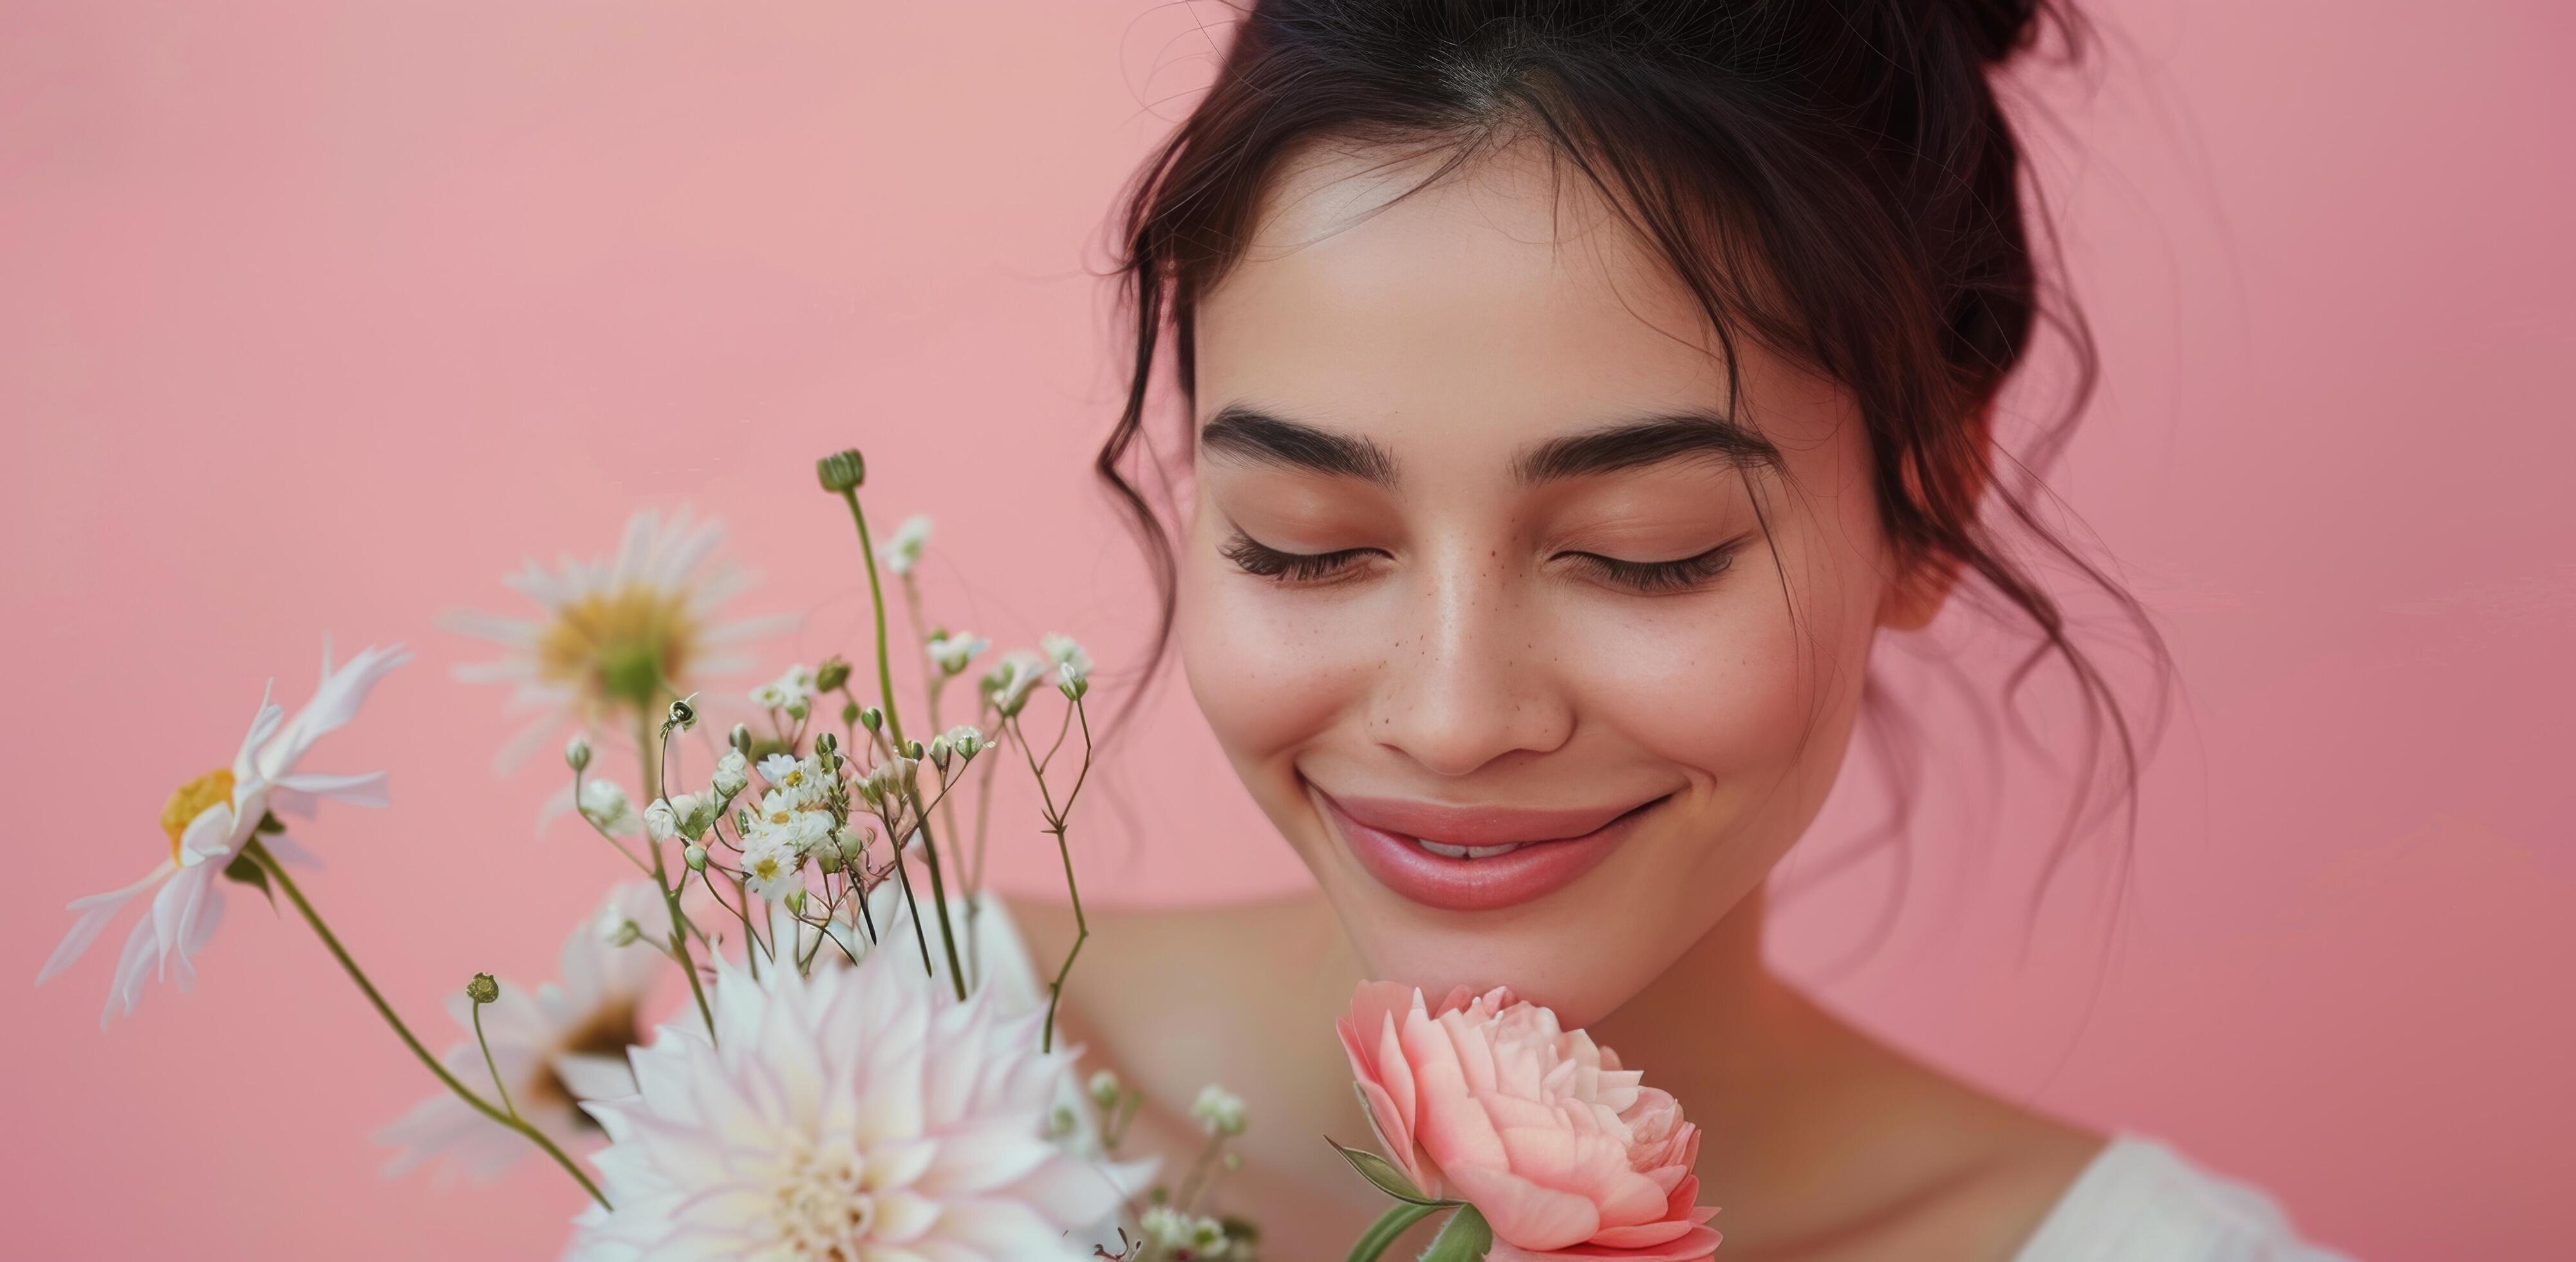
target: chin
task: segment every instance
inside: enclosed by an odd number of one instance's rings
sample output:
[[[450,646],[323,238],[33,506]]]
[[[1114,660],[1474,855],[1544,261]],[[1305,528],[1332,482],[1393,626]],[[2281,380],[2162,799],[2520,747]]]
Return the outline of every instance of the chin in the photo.
[[[1610,897],[1581,897],[1583,890],[1572,888],[1538,904],[1496,911],[1446,911],[1415,905],[1356,872],[1327,882],[1325,888],[1372,977],[1420,988],[1431,1002],[1461,985],[1477,992],[1507,984],[1523,999],[1549,1007],[1567,1028],[1598,1024],[1647,987],[1672,964],[1696,933],[1651,931]],[[1685,940],[1670,951],[1656,948],[1671,937]]]

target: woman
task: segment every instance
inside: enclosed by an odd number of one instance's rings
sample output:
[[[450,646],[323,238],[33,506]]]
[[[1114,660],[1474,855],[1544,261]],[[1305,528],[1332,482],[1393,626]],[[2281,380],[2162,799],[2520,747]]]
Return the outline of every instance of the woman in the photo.
[[[1709,1137],[1698,1170],[1733,1259],[2309,1259],[2265,1200],[2139,1139],[2109,1139],[1977,1092],[1844,1024],[1765,970],[1760,950],[1765,876],[1815,817],[1864,712],[1873,643],[1927,625],[1956,588],[1974,584],[2079,680],[2121,778],[2134,779],[2127,726],[2051,601],[1986,524],[2037,529],[1988,437],[1992,402],[2028,347],[2040,305],[2015,140],[1987,80],[2056,14],[2013,0],[1628,0],[1261,0],[1246,15],[1214,86],[1138,180],[1125,219],[1137,347],[1127,408],[1099,466],[1137,517],[1166,586],[1167,629],[1198,701],[1245,785],[1314,873],[1321,897],[1202,913],[1130,915],[1094,938],[1066,1002],[1078,1038],[1165,1105],[1212,1078],[1242,1089],[1260,1120],[1227,1196],[1268,1228],[1272,1258],[1334,1257],[1379,1206],[1315,1134],[1366,1135],[1326,1029],[1364,975],[1442,990],[1507,983],[1593,1033],[1688,1107]],[[1166,347],[1191,459],[1178,483],[1142,468]],[[1021,910],[1043,958],[1070,936],[1060,914]],[[1160,512],[1145,491],[1180,486]]]

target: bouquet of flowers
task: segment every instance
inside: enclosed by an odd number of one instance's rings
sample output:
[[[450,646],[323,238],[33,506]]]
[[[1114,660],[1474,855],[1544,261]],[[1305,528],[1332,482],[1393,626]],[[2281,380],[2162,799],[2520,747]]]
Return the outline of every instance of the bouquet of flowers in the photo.
[[[178,787],[160,815],[170,852],[135,884],[73,901],[74,925],[39,973],[40,985],[76,961],[124,906],[150,895],[117,960],[102,1025],[135,1007],[149,975],[187,985],[236,884],[292,907],[440,1089],[378,1135],[399,1149],[389,1174],[441,1157],[485,1177],[541,1153],[586,1195],[567,1253],[583,1260],[673,1256],[1258,1262],[1259,1230],[1245,1219],[1201,1214],[1247,1126],[1242,1100],[1211,1084],[1189,1109],[1206,1139],[1177,1186],[1154,1182],[1156,1162],[1120,1156],[1143,1095],[1104,1070],[1079,1083],[1057,1028],[1062,987],[1088,938],[1070,833],[1093,760],[1092,658],[1067,636],[1003,656],[952,697],[990,643],[931,622],[915,575],[931,526],[913,517],[879,546],[861,502],[863,456],[848,449],[817,462],[819,484],[846,506],[871,602],[873,643],[750,689],[745,718],[719,735],[695,682],[751,663],[735,647],[779,625],[715,618],[744,580],[714,558],[720,527],[639,514],[612,561],[529,567],[508,582],[545,607],[540,621],[456,614],[452,627],[504,645],[502,660],[459,670],[467,681],[506,682],[543,715],[503,749],[505,767],[570,726],[558,812],[578,815],[618,878],[561,949],[560,980],[531,989],[479,972],[447,999],[460,1041],[434,1055],[337,935],[295,876],[318,803],[387,806],[386,775],[312,772],[305,760],[409,654],[398,644],[324,661],[314,694],[291,716],[265,692],[230,763]],[[1340,1033],[1385,1155],[1341,1150],[1395,1204],[1348,1254],[1369,1262],[1426,1217],[1448,1215],[1428,1258],[1697,1260],[1717,1247],[1690,1173],[1698,1138],[1672,1099],[1507,989],[1426,1004],[1419,992],[1375,982],[1362,987]],[[1005,766],[1029,778],[1062,867],[1077,933],[1050,977],[1036,976],[1007,929],[990,932],[984,881],[995,781]],[[887,575],[922,656],[919,709],[897,699]],[[688,994],[672,1019],[644,1029],[656,983],[676,971]],[[619,735],[632,743],[633,791],[596,762]]]

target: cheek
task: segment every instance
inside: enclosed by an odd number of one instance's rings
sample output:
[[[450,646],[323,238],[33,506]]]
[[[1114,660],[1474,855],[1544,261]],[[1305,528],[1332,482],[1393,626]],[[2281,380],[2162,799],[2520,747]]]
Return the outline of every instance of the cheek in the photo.
[[[1369,674],[1383,656],[1369,647],[1375,640],[1323,601],[1293,600],[1246,579],[1222,559],[1197,550],[1182,559],[1175,637],[1192,693],[1230,759],[1247,772],[1291,752],[1326,729],[1363,699]]]
[[[1757,790],[1818,755],[1839,759],[1830,734],[1840,729],[1856,701],[1872,623],[1853,614],[1856,600],[1832,592],[1802,591],[1794,618],[1766,551],[1758,565],[1745,565],[1734,590],[1707,600],[1667,602],[1588,629],[1587,668],[1565,683],[1591,699],[1585,709],[1620,730],[1626,740],[1657,758],[1686,769],[1722,791]]]

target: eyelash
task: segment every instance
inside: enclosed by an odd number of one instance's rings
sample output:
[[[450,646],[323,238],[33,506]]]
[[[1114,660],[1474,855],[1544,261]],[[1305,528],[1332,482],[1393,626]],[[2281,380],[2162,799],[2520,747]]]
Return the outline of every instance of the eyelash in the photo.
[[[1590,553],[1576,552],[1561,554],[1582,564],[1601,581],[1642,594],[1662,594],[1696,588],[1730,569],[1743,540],[1731,540],[1693,556],[1658,562],[1632,562]],[[1239,530],[1219,550],[1219,554],[1249,574],[1284,583],[1311,583],[1334,577],[1365,556],[1381,551],[1373,548],[1353,548],[1324,553],[1304,554],[1269,548]]]

